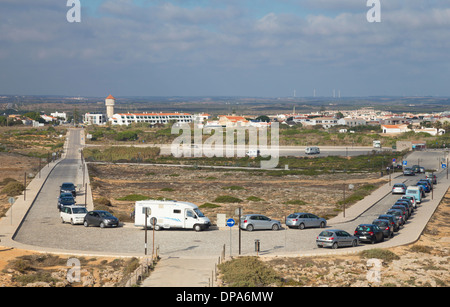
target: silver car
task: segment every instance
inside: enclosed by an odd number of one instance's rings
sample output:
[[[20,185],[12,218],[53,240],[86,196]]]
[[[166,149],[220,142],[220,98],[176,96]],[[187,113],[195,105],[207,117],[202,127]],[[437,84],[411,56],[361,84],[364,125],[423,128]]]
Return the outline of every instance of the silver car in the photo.
[[[358,237],[351,235],[347,232],[343,230],[337,229],[331,229],[329,230],[325,230],[320,233],[316,239],[316,243],[319,248],[326,247],[330,247],[333,249],[337,249],[338,247],[349,246],[356,247],[359,243]]]
[[[294,213],[289,215],[286,219],[286,226],[290,228],[296,228],[303,229],[307,227],[319,227],[323,228],[326,227],[327,222],[324,218],[320,218],[314,214],[306,213],[302,212],[304,213]]]
[[[241,221],[240,228],[248,231],[259,230],[277,230],[281,229],[281,224],[278,220],[273,220],[263,215],[259,214],[249,214],[242,217],[241,216]]]
[[[394,184],[394,185],[392,189],[392,193],[395,194],[405,194],[407,189],[407,186],[405,184],[401,183],[398,183]]]

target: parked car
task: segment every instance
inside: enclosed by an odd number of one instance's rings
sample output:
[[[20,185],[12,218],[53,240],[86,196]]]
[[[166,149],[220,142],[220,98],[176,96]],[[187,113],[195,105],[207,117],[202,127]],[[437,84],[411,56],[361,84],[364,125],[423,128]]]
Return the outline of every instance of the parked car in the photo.
[[[423,183],[428,186],[429,190],[431,191],[433,187],[431,181],[431,179],[422,179],[417,182],[419,183]]]
[[[410,201],[412,204],[415,211],[417,208],[417,203],[414,196],[407,195],[403,195],[400,199],[406,199],[410,200]]]
[[[393,228],[393,231],[398,231],[400,227],[400,222],[394,217],[396,216],[385,214],[381,214],[383,215],[379,215],[378,219],[382,220],[386,220],[389,222],[389,226]]]
[[[277,230],[281,229],[281,224],[278,220],[273,220],[263,215],[259,214],[247,214],[249,215],[244,215],[241,219],[241,223],[240,228],[248,231],[259,230],[271,230]]]
[[[404,205],[406,206],[408,210],[409,216],[411,216],[413,211],[413,207],[410,201],[409,201],[405,199],[400,199],[396,201],[394,205]]]
[[[433,184],[437,184],[437,179],[436,175],[432,174],[428,174],[427,173],[426,178],[431,180]]]
[[[403,226],[406,220],[406,216],[404,215],[402,210],[400,209],[390,209],[385,213],[388,215],[393,215],[399,223],[400,226]]]
[[[372,224],[378,226],[382,231],[385,239],[386,238],[392,238],[394,235],[394,229],[393,225],[391,225],[389,221],[384,219],[375,219],[372,223]]]
[[[420,166],[418,165],[414,165],[410,168],[412,169],[414,173],[419,173],[420,171]]]
[[[415,176],[415,173],[412,168],[405,168],[403,171],[403,175],[406,176]]]
[[[286,226],[290,228],[296,228],[303,229],[307,227],[318,227],[322,228],[326,227],[327,222],[324,218],[320,218],[317,216],[313,214],[307,213],[294,213],[289,215],[286,219]]]
[[[343,230],[337,229],[331,229],[329,230],[324,230],[318,235],[316,239],[316,243],[319,248],[326,247],[330,247],[334,249],[345,246],[351,246],[355,247],[360,243],[357,237],[352,235],[347,232]]]
[[[91,225],[96,226],[100,226],[101,228],[110,227],[115,227],[119,226],[119,219],[115,217],[110,213],[106,211],[98,210],[93,210],[95,211],[90,211],[85,215],[83,223],[85,227],[87,227]]]
[[[384,237],[383,233],[379,227],[375,225],[371,224],[361,224],[357,226],[355,230],[354,235],[359,238],[360,241],[367,241],[373,244],[375,243],[384,241]]]
[[[431,191],[431,187],[428,184],[428,182],[422,181],[418,181],[416,184],[416,186],[422,186],[425,192],[428,193]]]
[[[87,210],[84,206],[64,206],[61,208],[60,215],[62,223],[69,222],[73,225],[78,224],[83,224],[85,215],[86,215],[88,211]]]
[[[414,198],[411,196],[408,197],[412,197],[410,198],[401,198],[396,201],[399,202],[405,202],[407,203],[409,208],[411,208],[411,212],[414,212],[415,209],[413,200],[411,198]]]
[[[74,198],[71,193],[64,193],[59,196],[57,206],[58,210],[62,210],[60,209],[64,206],[72,206],[76,204],[76,202]]]
[[[419,167],[419,173],[425,173],[425,168],[423,167]]]
[[[390,208],[393,209],[397,209],[401,210],[403,215],[405,218],[405,223],[409,218],[409,212],[407,206],[403,204],[404,205],[400,205],[400,204],[398,205],[394,205]]]
[[[393,185],[392,192],[394,194],[405,194],[406,192],[407,186],[403,183],[397,183]]]
[[[72,197],[76,197],[76,188],[74,184],[69,182],[64,182],[60,187],[60,194],[65,193],[70,193],[74,196]]]

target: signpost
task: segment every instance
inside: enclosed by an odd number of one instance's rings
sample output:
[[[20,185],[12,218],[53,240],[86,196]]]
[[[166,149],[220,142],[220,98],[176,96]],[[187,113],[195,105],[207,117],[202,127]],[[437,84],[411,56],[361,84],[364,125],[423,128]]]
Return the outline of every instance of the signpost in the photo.
[[[10,197],[8,200],[8,202],[9,202],[11,206],[10,207],[10,213],[11,219],[10,221],[12,226],[12,219],[13,205],[15,201],[15,198],[14,197]]]
[[[229,219],[228,219],[226,223],[227,225],[230,229],[230,258],[232,254],[231,243],[232,245],[232,234],[231,230],[232,228],[235,224],[235,220],[231,218]]]

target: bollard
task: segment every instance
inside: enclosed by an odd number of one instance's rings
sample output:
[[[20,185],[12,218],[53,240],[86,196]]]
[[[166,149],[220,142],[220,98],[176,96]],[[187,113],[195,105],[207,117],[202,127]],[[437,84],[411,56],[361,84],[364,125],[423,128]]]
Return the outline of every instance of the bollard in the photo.
[[[257,239],[255,241],[255,251],[257,254],[257,256],[260,250],[260,241],[261,240]]]

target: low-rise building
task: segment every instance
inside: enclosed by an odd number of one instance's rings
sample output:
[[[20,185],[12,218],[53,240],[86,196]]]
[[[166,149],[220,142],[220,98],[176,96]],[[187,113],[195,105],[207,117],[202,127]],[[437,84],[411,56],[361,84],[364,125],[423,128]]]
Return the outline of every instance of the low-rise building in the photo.
[[[193,115],[186,113],[119,113],[113,115],[109,120],[112,125],[129,125],[133,123],[146,123],[151,125],[160,124],[166,124],[172,121],[179,123],[193,123]]]

